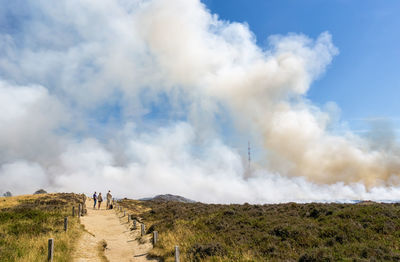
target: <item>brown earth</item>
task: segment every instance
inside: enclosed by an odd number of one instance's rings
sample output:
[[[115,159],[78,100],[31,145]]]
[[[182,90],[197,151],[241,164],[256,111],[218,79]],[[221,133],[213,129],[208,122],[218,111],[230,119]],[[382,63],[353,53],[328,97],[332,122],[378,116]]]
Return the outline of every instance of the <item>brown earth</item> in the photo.
[[[93,203],[92,199],[87,199],[87,215],[81,218],[81,224],[85,226],[86,231],[80,240],[76,248],[76,252],[74,258],[74,262],[87,262],[108,261],[112,262],[137,261],[158,261],[147,257],[148,252],[153,248],[149,236],[144,237],[145,241],[138,242],[140,234],[139,229],[135,230],[130,230],[131,223],[128,224],[128,218],[122,213],[115,210],[106,210],[104,202],[101,210],[93,209]],[[107,245],[104,252],[100,249],[103,239]],[[106,259],[101,257],[102,253],[105,255]]]

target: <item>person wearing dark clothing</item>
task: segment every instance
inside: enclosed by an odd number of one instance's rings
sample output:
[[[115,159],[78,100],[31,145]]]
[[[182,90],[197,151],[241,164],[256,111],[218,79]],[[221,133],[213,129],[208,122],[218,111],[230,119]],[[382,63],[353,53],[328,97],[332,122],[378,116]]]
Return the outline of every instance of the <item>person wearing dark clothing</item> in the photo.
[[[94,204],[93,208],[95,209],[96,208],[97,196],[96,192],[94,192],[93,197]]]

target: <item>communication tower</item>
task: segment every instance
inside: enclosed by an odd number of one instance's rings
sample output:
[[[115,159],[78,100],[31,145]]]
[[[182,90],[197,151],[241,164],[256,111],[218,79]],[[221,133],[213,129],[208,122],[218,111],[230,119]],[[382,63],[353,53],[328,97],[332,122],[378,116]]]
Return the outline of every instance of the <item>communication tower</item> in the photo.
[[[248,141],[248,167],[250,171],[251,163],[251,150],[250,141]]]

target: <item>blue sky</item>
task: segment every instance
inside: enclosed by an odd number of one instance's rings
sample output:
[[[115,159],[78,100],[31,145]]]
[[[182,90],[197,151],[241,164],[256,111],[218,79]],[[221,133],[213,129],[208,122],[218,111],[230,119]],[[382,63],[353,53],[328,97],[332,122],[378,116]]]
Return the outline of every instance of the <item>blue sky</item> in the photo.
[[[334,59],[327,71],[320,79],[314,82],[308,96],[316,105],[323,105],[329,101],[334,101],[341,109],[341,117],[356,131],[363,130],[369,126],[367,119],[383,118],[394,123],[396,128],[400,128],[400,122],[398,118],[400,111],[399,95],[400,89],[400,18],[399,14],[400,6],[400,1],[379,1],[363,0],[353,1],[337,0],[329,1],[309,0],[305,1],[283,0],[268,1],[262,0],[233,0],[229,1],[211,0],[203,0],[212,13],[216,13],[222,19],[231,21],[246,22],[257,38],[258,45],[265,46],[267,37],[272,34],[302,33],[313,38],[317,37],[321,32],[328,31],[332,34],[333,42],[340,52]]]

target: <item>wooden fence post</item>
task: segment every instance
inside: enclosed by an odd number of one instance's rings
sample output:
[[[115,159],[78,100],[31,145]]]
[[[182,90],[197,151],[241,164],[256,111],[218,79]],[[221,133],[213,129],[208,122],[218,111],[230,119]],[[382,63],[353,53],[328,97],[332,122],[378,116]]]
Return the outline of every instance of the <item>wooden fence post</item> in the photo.
[[[133,221],[133,227],[135,231],[137,228],[137,222],[135,218]]]
[[[158,231],[153,231],[153,246],[155,246],[158,240]]]
[[[128,224],[130,221],[130,214],[128,212]]]
[[[177,246],[175,246],[175,262],[179,262],[180,261],[179,254],[180,256],[179,251],[179,247]]]
[[[80,217],[81,216],[82,208],[81,204],[79,204],[78,211],[78,217]]]
[[[53,261],[54,247],[54,240],[55,239],[52,238],[48,239],[48,261],[52,262]]]
[[[141,224],[141,236],[144,236],[145,234],[145,225],[143,224]]]
[[[66,232],[68,228],[68,217],[65,217],[64,220],[64,231]]]
[[[72,215],[74,218],[75,214],[75,206],[73,206],[72,209]]]

